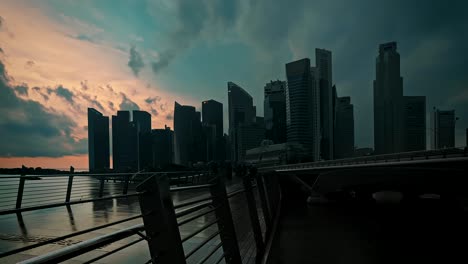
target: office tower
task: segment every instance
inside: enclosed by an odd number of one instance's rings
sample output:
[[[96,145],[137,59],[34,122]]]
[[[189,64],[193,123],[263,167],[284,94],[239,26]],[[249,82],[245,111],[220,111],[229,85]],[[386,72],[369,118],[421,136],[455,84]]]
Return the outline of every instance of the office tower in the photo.
[[[217,155],[217,154],[219,150],[217,150],[218,145],[217,138],[217,133],[216,127],[215,125],[203,123],[202,126],[203,134],[203,138],[202,142],[204,146],[203,149],[202,153],[203,161],[209,162],[212,161],[217,160],[221,160]],[[223,147],[224,149],[224,146],[220,146]]]
[[[425,96],[403,96],[403,117],[404,147],[403,151],[411,151],[426,150],[426,105]]]
[[[466,130],[466,145],[464,145],[468,147],[468,127]]]
[[[202,102],[202,120],[204,127],[214,127],[215,131],[211,138],[208,139],[207,144],[207,152],[207,160],[210,161],[212,160],[221,161],[225,160],[225,153],[223,139],[223,104],[214,100],[208,100]],[[203,130],[209,130],[214,128],[206,128]],[[214,131],[210,131],[211,134]]]
[[[437,149],[450,148],[455,147],[455,111],[451,110],[445,111],[437,109],[434,109],[431,122],[432,124],[431,135],[432,133],[432,149]]]
[[[166,125],[164,129],[154,129],[151,131],[152,145],[152,159],[153,167],[159,169],[163,169],[174,162],[174,147],[173,149],[174,132],[168,127]]]
[[[232,82],[228,82],[228,99],[229,121],[229,133],[231,148],[231,160],[235,163],[243,160],[246,148],[251,146],[245,146],[245,137],[250,126],[256,122],[256,109],[253,105],[253,99],[244,89]]]
[[[286,82],[277,80],[278,81],[271,81],[265,85],[264,90],[264,110],[265,134],[265,138],[273,141],[275,144],[284,143],[286,142]]]
[[[336,116],[334,134],[334,151],[335,159],[339,159],[346,158],[354,156],[354,113],[353,104],[351,104],[351,97],[338,97],[336,100]]]
[[[202,160],[203,158],[201,151],[202,143],[202,129],[200,119],[200,112],[195,111],[195,107],[191,106],[183,106],[176,102],[175,101],[174,116],[174,145],[175,163],[178,164],[188,166],[192,165],[194,162]]]
[[[333,140],[334,132],[333,134],[334,118],[334,101],[332,85],[332,55],[330,51],[322,49],[316,49],[315,52],[318,85],[320,92],[320,128],[321,132],[320,155],[322,159],[328,160],[333,159],[333,147],[334,145]]]
[[[148,112],[136,110],[132,111],[132,122],[136,124],[138,137],[137,136],[138,170],[139,171],[152,166],[152,159],[151,136],[151,116]]]
[[[97,171],[101,171],[110,168],[109,137],[109,118],[103,115],[99,112],[93,108],[88,108],[87,115],[88,113],[88,136],[89,170],[90,172]]]
[[[118,111],[116,116],[112,116],[112,135],[113,157],[113,166],[114,170],[121,171],[136,171],[138,168],[138,149],[137,145],[138,139],[137,126],[134,122],[130,122],[130,111]]]
[[[316,85],[317,69],[310,67],[310,60],[307,58],[285,64],[287,78],[286,99],[286,122],[287,130],[288,154],[289,158],[296,158],[302,160],[311,160],[315,161],[319,159],[319,143],[320,139],[319,128],[320,121],[319,90]]]
[[[394,153],[402,151],[404,142],[403,129],[402,107],[403,87],[403,79],[400,75],[400,56],[397,50],[397,42],[389,42],[391,43],[381,44],[379,48],[379,54],[376,59],[376,78],[374,82],[374,145],[376,154]]]

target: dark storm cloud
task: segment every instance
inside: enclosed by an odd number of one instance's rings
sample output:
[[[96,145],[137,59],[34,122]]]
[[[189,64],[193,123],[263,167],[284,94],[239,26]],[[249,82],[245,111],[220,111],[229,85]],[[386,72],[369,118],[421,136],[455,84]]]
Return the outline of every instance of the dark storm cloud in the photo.
[[[134,102],[127,97],[124,93],[120,93],[121,97],[122,97],[122,101],[119,106],[120,110],[140,110],[140,107]]]
[[[145,65],[143,59],[141,55],[136,49],[133,45],[130,49],[130,56],[128,64],[127,64],[130,68],[136,77],[138,75],[140,71],[144,66]]]
[[[87,139],[75,140],[72,136],[72,130],[77,124],[66,116],[48,112],[42,105],[36,102],[19,98],[15,95],[14,90],[18,90],[16,86],[9,85],[9,78],[5,70],[4,64],[0,62],[0,97],[0,133],[2,140],[0,140],[0,157],[18,156],[35,157],[40,156],[59,157],[65,155],[70,155],[83,154],[87,152]]]
[[[109,101],[108,104],[109,108],[113,111],[115,111],[116,110],[113,102]]]
[[[68,89],[60,85],[55,90],[56,95],[63,98],[64,99],[70,103],[74,104],[73,103],[73,98],[74,96],[72,92]]]
[[[159,53],[158,61],[151,63],[153,72],[157,73],[162,69],[168,66],[175,57],[182,51],[190,47],[194,41],[198,39],[203,31],[207,29],[223,32],[225,28],[232,27],[235,23],[238,16],[239,4],[237,1],[213,0],[207,1],[191,1],[177,0],[173,1],[176,8],[176,15],[178,24],[176,29],[170,35],[169,44],[167,48]]]
[[[88,106],[86,107],[92,107],[96,108],[100,111],[102,112],[105,110],[101,103],[98,101],[96,96],[92,97],[91,96],[91,95],[80,92],[80,93],[77,95],[88,103]]]
[[[151,114],[154,116],[158,116],[159,114],[159,113],[156,109],[152,108],[151,109]]]
[[[15,86],[14,89],[19,95],[27,96],[28,94],[28,87],[25,85],[21,85],[19,86]]]
[[[174,116],[173,118],[173,113],[170,113],[166,115],[166,120],[173,120]]]
[[[145,102],[148,104],[152,104],[156,102],[159,102],[161,99],[161,97],[157,96],[153,97],[149,97],[145,99]]]

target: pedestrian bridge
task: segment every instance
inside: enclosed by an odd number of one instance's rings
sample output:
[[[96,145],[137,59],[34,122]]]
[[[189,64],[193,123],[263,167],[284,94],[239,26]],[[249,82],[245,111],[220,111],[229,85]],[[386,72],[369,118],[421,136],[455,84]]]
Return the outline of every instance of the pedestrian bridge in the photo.
[[[412,262],[446,262],[466,258],[463,241],[467,236],[468,204],[466,172],[468,161],[466,149],[452,149],[438,151],[406,153],[258,168],[232,177],[230,172],[222,170],[157,173],[119,174],[16,175],[0,177],[0,262],[5,263],[54,263],[59,262],[82,263],[293,263],[392,263],[408,260]]]

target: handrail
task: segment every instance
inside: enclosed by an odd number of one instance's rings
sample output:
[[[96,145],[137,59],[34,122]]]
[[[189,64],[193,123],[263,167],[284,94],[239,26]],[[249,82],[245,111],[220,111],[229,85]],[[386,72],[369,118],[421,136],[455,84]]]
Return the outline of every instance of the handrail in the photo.
[[[130,172],[124,173],[120,172],[112,173],[74,173],[73,176],[87,176],[85,177],[94,176],[126,176],[131,175],[162,174],[169,174],[167,175],[176,174],[201,173],[206,172],[208,172],[204,170],[200,170],[202,171],[178,171],[156,172]],[[68,173],[60,173],[58,174],[29,174],[25,176],[27,177],[67,177],[71,175]],[[18,178],[22,176],[20,175],[14,175],[2,176],[2,174],[0,174],[0,179],[14,178]]]
[[[67,247],[42,255],[26,260],[19,263],[26,264],[53,263],[57,263],[63,261],[90,251],[113,242],[117,241],[136,234],[139,232],[144,230],[143,224],[140,224],[127,228],[108,234],[84,241],[74,245]]]

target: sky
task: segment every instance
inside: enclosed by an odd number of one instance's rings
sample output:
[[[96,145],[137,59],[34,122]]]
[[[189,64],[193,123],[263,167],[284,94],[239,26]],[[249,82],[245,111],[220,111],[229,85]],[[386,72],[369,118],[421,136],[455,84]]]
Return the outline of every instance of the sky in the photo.
[[[0,5],[0,167],[39,167],[66,168],[72,165],[77,168],[87,168],[87,108],[91,106],[109,117],[118,110],[145,110],[152,114],[153,129],[172,125],[174,101],[199,108],[203,100],[214,99],[224,104],[225,130],[227,130],[227,82],[232,81],[241,86],[253,96],[258,115],[263,116],[263,90],[265,83],[275,79],[285,80],[285,63],[306,57],[315,62],[315,47],[331,50],[333,58],[333,80],[339,96],[350,96],[355,110],[355,137],[357,147],[373,147],[373,118],[372,83],[375,77],[375,61],[379,44],[391,41],[398,42],[405,95],[426,95],[428,134],[430,130],[429,114],[432,108],[455,109],[458,120],[456,124],[456,146],[465,145],[465,130],[468,126],[468,54],[466,50],[468,22],[466,1],[402,1],[358,0],[354,1],[310,0],[283,1],[251,0],[228,1],[220,0],[187,1],[183,0],[102,0],[98,1],[52,0],[25,1],[21,0],[1,0]]]

